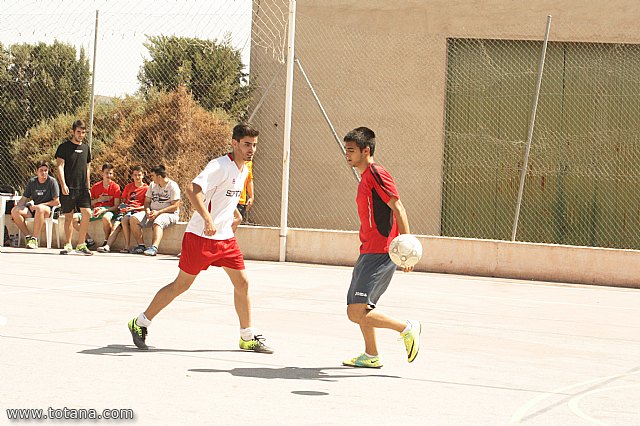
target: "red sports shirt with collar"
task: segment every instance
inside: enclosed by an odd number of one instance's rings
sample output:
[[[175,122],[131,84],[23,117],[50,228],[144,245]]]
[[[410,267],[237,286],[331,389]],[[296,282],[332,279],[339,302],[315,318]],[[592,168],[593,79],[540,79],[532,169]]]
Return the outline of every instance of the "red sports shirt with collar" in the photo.
[[[372,162],[362,174],[356,197],[356,202],[361,223],[359,234],[361,244],[359,253],[387,253],[391,242],[398,234],[397,224],[392,210],[387,204],[392,197],[399,199],[399,195],[394,180],[385,168],[378,164]]]
[[[91,196],[92,200],[101,196],[106,195],[111,198],[107,201],[95,203],[95,207],[114,207],[114,198],[120,198],[121,194],[119,185],[112,180],[106,189],[102,180],[93,185],[90,191]]]

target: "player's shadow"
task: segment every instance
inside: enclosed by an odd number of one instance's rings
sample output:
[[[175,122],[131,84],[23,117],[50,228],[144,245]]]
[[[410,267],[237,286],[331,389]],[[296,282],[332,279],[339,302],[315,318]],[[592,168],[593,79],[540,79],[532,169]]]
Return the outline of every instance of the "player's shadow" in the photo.
[[[227,373],[239,377],[245,377],[269,379],[311,380],[336,382],[338,379],[349,378],[375,377],[384,378],[401,378],[398,376],[380,374],[366,374],[360,369],[361,374],[353,374],[354,368],[350,367],[322,367],[310,368],[296,367],[266,368],[260,367],[258,368],[234,368],[229,370],[213,369],[189,369],[190,372],[205,373]],[[339,371],[339,374],[332,374],[325,372],[329,370]]]
[[[102,347],[82,350],[77,353],[95,355],[120,356],[130,356],[134,353],[146,353],[150,352],[167,353],[202,353],[231,352],[246,352],[239,349],[233,350],[224,350],[202,349],[189,350],[177,349],[166,349],[150,347],[148,350],[142,350],[138,349],[134,346],[128,345],[120,345],[115,344]]]

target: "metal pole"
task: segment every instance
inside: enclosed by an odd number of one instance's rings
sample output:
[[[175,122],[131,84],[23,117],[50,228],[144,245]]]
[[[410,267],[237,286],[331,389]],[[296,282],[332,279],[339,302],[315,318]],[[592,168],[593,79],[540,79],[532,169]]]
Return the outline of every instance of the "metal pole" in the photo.
[[[286,82],[284,132],[283,155],[282,178],[281,226],[280,233],[279,260],[282,262],[286,260],[286,250],[288,227],[288,203],[289,181],[290,153],[290,142],[291,136],[292,114],[293,82],[294,70],[294,56],[295,28],[296,0],[289,0],[288,30],[287,55],[287,69]]]
[[[332,124],[328,115],[322,105],[320,100],[315,91],[310,81],[299,60],[300,59],[294,59],[299,68],[312,93],[317,104],[334,137],[343,154],[346,155],[346,151],[342,142],[338,136],[333,125]],[[358,183],[360,182],[360,176],[355,168],[351,167],[351,169],[355,178]]]
[[[531,113],[526,146],[517,199],[515,215],[512,232],[512,236],[511,240],[515,241],[516,237],[520,211],[529,158],[533,132],[535,121],[543,72],[551,21],[551,15],[547,15],[547,19],[546,28],[540,62],[539,62],[537,79],[534,99],[532,111]]]
[[[99,10],[96,10],[96,14],[94,36],[94,46],[92,70],[92,79],[90,101],[90,108],[89,131],[89,144],[90,150],[92,146],[94,113],[95,105],[94,107],[95,86],[96,64],[97,45],[98,35]]]
[[[267,88],[261,97],[259,101],[248,119],[247,122],[251,122],[255,115],[261,107],[267,95],[270,91],[277,78],[280,74],[283,68],[285,67],[279,66],[277,73],[275,74]]]

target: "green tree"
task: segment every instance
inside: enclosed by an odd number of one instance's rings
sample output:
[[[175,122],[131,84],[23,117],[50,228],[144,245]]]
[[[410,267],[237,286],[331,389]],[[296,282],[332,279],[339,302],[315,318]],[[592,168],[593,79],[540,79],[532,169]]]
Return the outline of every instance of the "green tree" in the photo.
[[[8,121],[6,118],[4,105],[6,105],[9,99],[8,91],[0,89],[0,183],[7,184],[13,183],[7,178],[12,175],[12,162],[9,155],[9,147],[7,138],[3,134],[1,128]],[[10,62],[8,52],[0,42],[0,87],[3,87],[8,80],[8,71]]]
[[[154,91],[174,91],[181,86],[185,86],[200,105],[208,110],[222,109],[236,119],[241,119],[245,116],[250,100],[251,88],[248,82],[248,75],[243,71],[245,67],[241,60],[240,52],[232,47],[228,38],[221,42],[191,38],[172,36],[149,36],[145,45],[150,53],[150,59],[144,61],[138,76],[143,94],[147,96]]]
[[[0,154],[7,159],[12,141],[18,137],[24,137],[30,129],[42,121],[64,113],[73,114],[78,108],[88,102],[90,86],[89,84],[90,72],[88,59],[83,49],[78,53],[74,46],[56,41],[52,44],[39,43],[35,45],[23,43],[11,45],[7,48],[0,46],[0,118]],[[8,164],[2,163],[0,169],[0,181],[13,183],[11,179],[15,174],[14,162],[20,162],[21,158],[15,158]]]

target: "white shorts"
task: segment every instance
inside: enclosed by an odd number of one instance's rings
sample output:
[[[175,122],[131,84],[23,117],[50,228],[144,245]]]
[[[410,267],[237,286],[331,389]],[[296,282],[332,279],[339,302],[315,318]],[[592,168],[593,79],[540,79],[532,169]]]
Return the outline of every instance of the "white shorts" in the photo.
[[[157,225],[161,228],[164,229],[172,225],[177,223],[179,215],[172,213],[163,213],[156,217],[155,220],[150,220],[148,219],[145,211],[139,211],[132,216],[139,220],[142,227],[149,227],[152,225]]]

